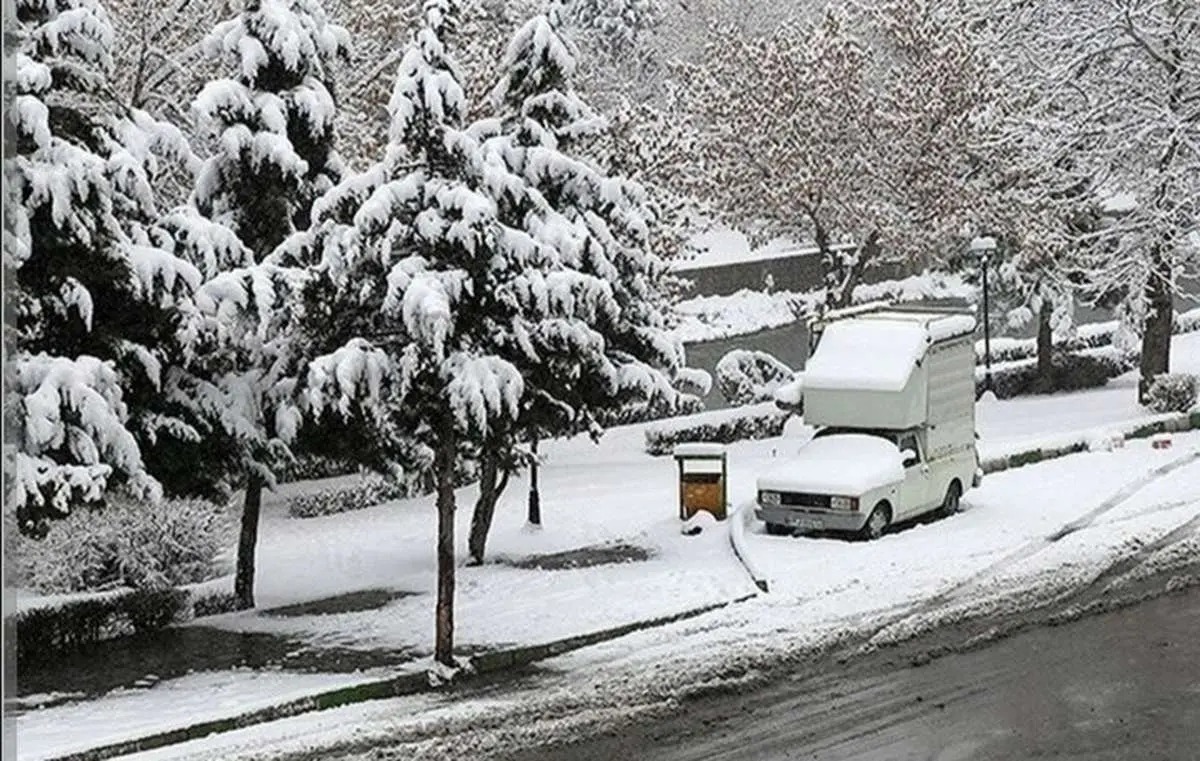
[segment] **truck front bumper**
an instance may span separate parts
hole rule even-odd
[[[830,510],[767,506],[757,505],[755,509],[756,518],[765,523],[789,527],[801,531],[823,531],[856,532],[862,529],[868,517],[865,513],[840,510],[836,511]]]

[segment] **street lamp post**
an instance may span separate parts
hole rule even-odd
[[[528,502],[527,520],[531,526],[541,526],[540,499],[538,480],[538,446],[539,440],[537,432],[531,435],[531,444],[532,458],[530,474],[531,474]]]
[[[988,264],[997,247],[995,239],[991,237],[978,237],[971,242],[971,249],[977,256],[980,266],[982,279],[983,301],[983,322],[984,332],[985,366],[984,391],[988,392],[992,390],[990,339],[990,317],[988,275]]]

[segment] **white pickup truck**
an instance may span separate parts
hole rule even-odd
[[[797,383],[802,396],[805,422],[819,428],[812,441],[771,471],[759,477],[756,515],[773,534],[819,531],[851,532],[868,539],[877,538],[893,523],[936,510],[956,513],[963,493],[980,482],[975,430],[974,340],[975,318],[970,313],[935,310],[919,311],[888,306],[847,316],[836,315],[812,326],[816,347]]]

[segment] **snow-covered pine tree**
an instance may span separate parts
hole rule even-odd
[[[331,67],[347,52],[349,40],[344,28],[328,22],[319,0],[246,0],[242,13],[219,24],[203,42],[206,54],[234,68],[237,76],[209,82],[193,102],[193,110],[202,129],[213,139],[214,151],[202,169],[194,191],[194,201],[201,214],[232,229],[260,262],[293,231],[307,228],[313,200],[339,180],[344,167],[333,145],[334,102]]]
[[[454,33],[456,8],[451,0],[425,0],[422,25],[403,56],[389,107],[391,115],[390,143],[383,161],[334,187],[316,206],[312,234],[293,237],[283,249],[296,258],[319,257],[318,274],[325,282],[311,289],[305,302],[309,315],[335,313],[339,317],[319,339],[321,345],[341,343],[343,348],[319,360],[327,370],[308,384],[315,394],[341,375],[338,366],[363,366],[372,357],[376,368],[389,367],[392,393],[384,406],[381,395],[374,410],[415,443],[414,460],[433,467],[438,517],[438,581],[435,658],[446,667],[453,666],[454,528],[454,471],[461,456],[474,452],[499,421],[516,418],[525,389],[519,370],[494,350],[498,337],[508,332],[518,305],[505,296],[507,283],[550,252],[524,233],[500,224],[493,194],[481,192],[479,179],[486,176],[501,184],[511,181],[501,167],[489,172],[479,142],[461,127],[467,107],[456,63],[446,50],[446,39]],[[349,416],[355,413],[347,405],[339,411]]]
[[[590,32],[595,38],[595,48],[615,60],[628,56],[636,49],[642,38],[658,23],[661,13],[657,0],[572,0],[569,6],[571,20],[581,29]]]
[[[262,489],[274,484],[274,471],[290,454],[287,444],[295,438],[302,413],[294,398],[306,364],[304,348],[295,341],[293,309],[308,274],[288,261],[267,261],[290,235],[309,226],[313,201],[340,178],[343,166],[333,146],[335,109],[331,69],[348,48],[348,33],[328,20],[319,0],[247,0],[241,14],[219,24],[204,41],[205,53],[235,69],[235,76],[207,83],[191,106],[199,127],[212,142],[213,151],[198,172],[191,203],[208,222],[218,245],[196,250],[204,255],[210,280],[203,286],[200,305],[208,321],[205,331],[214,347],[202,360],[206,381],[196,391],[222,428],[245,491],[235,587],[241,606],[253,606],[254,556]],[[193,246],[207,236],[191,211],[183,209],[172,219],[176,241]]]
[[[12,436],[5,444],[5,466],[10,475],[6,504],[16,512],[21,530],[36,533],[78,504],[99,502],[107,489],[120,485],[153,499],[162,487],[146,468],[142,450],[160,435],[193,436],[186,409],[176,409],[162,392],[163,378],[187,348],[183,329],[201,273],[156,244],[145,232],[156,214],[153,188],[154,152],[165,147],[187,152],[179,133],[136,111],[120,111],[105,89],[113,32],[103,8],[93,0],[67,0],[52,4],[23,0],[17,3],[12,39],[15,69],[14,97],[10,116],[12,151],[6,157],[4,260],[14,321],[5,325],[10,362],[6,368],[5,416]]]
[[[498,204],[503,222],[522,229],[557,252],[522,277],[520,340],[498,345],[499,352],[522,371],[527,393],[517,419],[493,428],[493,439],[481,450],[481,482],[468,543],[473,562],[481,562],[496,502],[521,458],[504,457],[528,440],[587,431],[599,435],[602,420],[635,407],[676,407],[684,398],[672,384],[682,371],[683,350],[663,332],[662,262],[650,251],[649,241],[654,215],[642,188],[622,178],[607,176],[594,164],[575,154],[579,144],[605,128],[605,122],[572,89],[577,60],[574,47],[560,32],[562,7],[555,2],[517,31],[500,66],[501,78],[491,96],[500,121],[500,132],[485,139],[485,148],[529,189],[528,197],[517,203],[511,186],[504,186]],[[551,299],[577,299],[580,292],[604,294],[595,303],[597,309],[572,321],[539,304],[543,290]]]

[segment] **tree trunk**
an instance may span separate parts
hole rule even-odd
[[[1160,251],[1155,251],[1153,258],[1154,266],[1146,287],[1148,307],[1141,351],[1138,402],[1145,405],[1149,388],[1156,376],[1169,371],[1171,335],[1173,326],[1173,303],[1170,265]]]
[[[448,434],[440,445],[436,456],[437,486],[436,500],[438,519],[437,550],[437,590],[435,632],[435,661],[453,668],[454,591],[455,585],[454,515],[455,509],[454,480],[455,446],[452,435]]]
[[[1051,391],[1053,348],[1051,320],[1053,315],[1053,305],[1050,299],[1044,296],[1038,313],[1037,352],[1037,383],[1045,391]]]
[[[495,506],[507,487],[510,476],[508,471],[501,472],[497,457],[485,455],[481,461],[480,496],[475,505],[468,543],[471,565],[480,565],[484,562],[487,538],[494,518]]]
[[[480,456],[480,493],[474,507],[468,541],[469,563],[473,565],[482,565],[484,559],[487,536],[493,519],[495,506],[498,498],[497,484],[499,475],[498,459],[494,452],[484,450]]]
[[[240,610],[254,608],[255,555],[263,485],[257,478],[250,478],[246,486],[238,549],[237,564],[235,580],[235,592]]]

